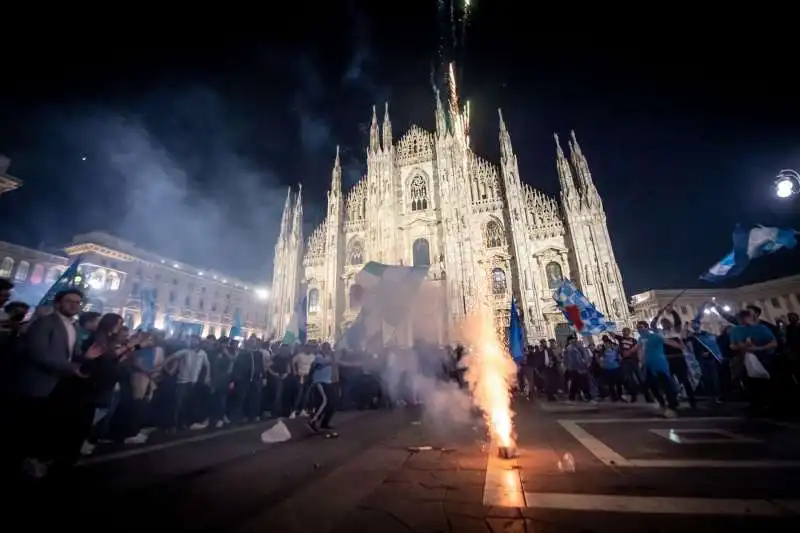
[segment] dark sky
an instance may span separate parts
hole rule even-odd
[[[577,13],[535,13],[527,3],[476,0],[463,40],[452,50],[447,19],[438,15],[436,1],[289,3],[238,15],[258,23],[252,33],[220,20],[217,24],[151,18],[118,27],[57,28],[43,42],[6,50],[0,94],[0,151],[13,158],[11,172],[26,181],[22,189],[0,198],[0,239],[32,246],[58,247],[80,232],[103,228],[171,257],[259,282],[271,279],[271,259],[287,185],[303,181],[307,232],[320,221],[336,144],[342,144],[349,186],[362,174],[371,106],[389,101],[396,136],[413,123],[433,129],[431,69],[439,60],[441,44],[462,65],[462,94],[472,101],[473,148],[497,162],[497,107],[503,108],[525,181],[547,192],[557,193],[552,132],[575,128],[606,206],[612,238],[628,292],[696,284],[697,275],[730,250],[730,234],[735,222],[800,226],[800,203],[779,202],[771,196],[771,178],[782,168],[800,168],[800,119],[794,35],[752,22],[752,33],[730,30],[738,23],[679,16],[675,21],[609,17],[606,23],[582,27]],[[763,260],[744,280],[800,271],[797,252]]]

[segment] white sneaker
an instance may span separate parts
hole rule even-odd
[[[149,435],[145,433],[141,432],[136,435],[129,437],[124,440],[125,444],[143,444],[147,442]]]
[[[295,419],[297,417],[297,413],[294,411],[293,410],[289,416],[289,419]]]
[[[84,441],[81,448],[80,452],[82,456],[88,456],[92,454],[95,448],[96,447],[87,441]]]
[[[190,430],[202,430],[207,428],[208,427],[208,423],[206,420],[205,422],[199,423],[195,423],[191,425],[190,426]]]
[[[301,410],[300,415],[302,417],[308,417],[309,415],[308,411],[304,409],[305,410]]]
[[[224,427],[225,423],[223,420],[220,420],[216,422],[215,426],[217,429],[222,428]]]
[[[226,425],[231,423],[231,421],[226,415],[223,419],[224,424],[226,424]]]
[[[670,419],[675,418],[677,417],[677,413],[675,410],[668,408],[667,407],[664,411],[663,416],[666,418]]]

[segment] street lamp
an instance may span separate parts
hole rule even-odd
[[[266,300],[269,296],[269,290],[265,288],[256,288],[254,292],[255,292],[256,297],[261,300]]]
[[[797,171],[789,169],[784,169],[779,172],[776,178],[775,185],[775,193],[778,198],[784,199],[800,193],[800,175]]]

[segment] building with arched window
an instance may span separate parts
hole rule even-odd
[[[231,330],[238,309],[244,335],[267,336],[269,329],[269,303],[263,286],[257,291],[255,286],[224,274],[196,267],[143,250],[134,244],[100,231],[77,236],[64,249],[64,256],[0,241],[0,277],[11,279],[15,283],[13,298],[35,306],[51,286],[77,257],[81,256],[80,271],[90,285],[87,306],[95,311],[119,313],[130,327],[138,327],[142,320],[142,295],[148,289],[153,290],[156,308],[155,327],[161,329],[171,329],[174,334],[178,328],[188,331],[219,335]]]
[[[393,265],[424,266],[429,268],[423,288],[430,297],[419,321],[435,325],[439,341],[448,340],[479,295],[487,295],[493,305],[498,326],[508,319],[512,298],[517,298],[528,340],[552,336],[563,329],[565,319],[552,300],[553,289],[564,279],[571,279],[610,320],[629,324],[630,320],[622,279],[606,223],[606,214],[585,154],[571,131],[566,155],[555,135],[555,172],[546,182],[534,183],[521,179],[511,136],[501,113],[499,120],[500,162],[489,162],[471,150],[462,132],[453,130],[461,122],[450,115],[456,104],[442,101],[438,93],[433,100],[435,131],[413,126],[398,139],[394,137],[387,104],[382,122],[373,108],[367,152],[367,174],[349,190],[344,190],[338,148],[334,162],[325,218],[306,240],[302,234],[302,197],[288,194],[274,258],[273,328],[280,337],[291,317],[290,312],[305,290],[310,303],[314,294],[315,311],[308,314],[308,328],[320,340],[336,341],[359,310],[356,275],[370,261]],[[409,324],[402,341],[409,341],[418,336],[417,324]],[[560,186],[559,197],[547,195],[535,186],[550,188],[557,182]]]

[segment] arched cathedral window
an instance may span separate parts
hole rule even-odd
[[[422,176],[417,176],[411,181],[410,188],[411,211],[420,211],[428,209],[428,195],[426,181]]]
[[[497,295],[501,295],[506,293],[507,288],[507,284],[506,275],[503,269],[497,267],[492,270],[491,276],[492,284],[492,290],[493,294]]]
[[[504,241],[501,226],[496,220],[490,220],[485,227],[485,243],[487,248],[494,248],[501,247]]]
[[[350,247],[348,255],[348,261],[350,265],[358,265],[363,264],[364,260],[363,248],[360,242],[354,242]]]
[[[431,263],[430,258],[430,249],[429,242],[423,238],[419,238],[414,241],[412,246],[413,266],[420,267],[430,266]]]
[[[308,296],[308,313],[317,313],[320,309],[320,294],[318,289],[314,288],[309,291]]]

